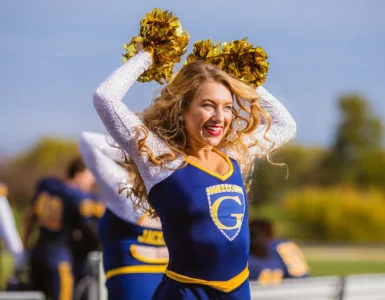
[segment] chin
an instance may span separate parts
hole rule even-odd
[[[222,140],[222,138],[218,139],[212,140],[206,140],[206,144],[209,146],[215,147],[219,145]]]

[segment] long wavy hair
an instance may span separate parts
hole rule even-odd
[[[259,97],[255,89],[235,79],[223,71],[202,61],[196,61],[191,63],[184,65],[161,91],[159,95],[148,108],[146,108],[141,115],[144,126],[138,126],[137,130],[142,133],[144,137],[137,141],[138,150],[148,156],[149,163],[167,168],[167,164],[174,160],[181,154],[187,155],[188,139],[182,116],[194,98],[202,84],[208,80],[213,80],[227,87],[231,93],[234,103],[232,112],[233,118],[229,129],[217,147],[221,149],[225,148],[235,154],[244,174],[248,172],[248,167],[252,159],[249,154],[248,148],[258,145],[258,140],[252,138],[251,134],[263,120],[267,127],[264,137],[267,141],[266,133],[271,127],[271,116],[258,105]],[[147,201],[147,195],[144,183],[133,161],[128,158],[126,162],[136,173],[134,184],[130,192],[133,196],[135,208],[146,211],[153,216],[157,216]],[[166,143],[170,150],[167,154],[156,156],[146,144],[149,130]],[[249,140],[246,145],[244,138],[249,134]]]

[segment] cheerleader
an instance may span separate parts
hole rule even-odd
[[[83,159],[96,178],[97,183],[101,190],[101,197],[106,203],[106,212],[99,222],[99,236],[102,244],[103,256],[103,262],[109,299],[123,300],[136,299],[150,299],[160,282],[168,261],[168,254],[163,237],[160,222],[149,218],[144,212],[135,211],[132,201],[126,197],[124,193],[119,194],[119,189],[129,189],[132,179],[127,171],[120,162],[122,161],[121,152],[118,148],[112,146],[114,140],[108,139],[105,135],[88,132],[82,132],[79,142],[79,146]]]
[[[159,217],[162,224],[164,239],[169,252],[169,262],[162,281],[154,293],[153,299],[250,299],[247,264],[249,249],[248,206],[242,175],[254,158],[267,155],[295,136],[296,123],[280,102],[261,86],[256,88],[240,81],[214,65],[215,61],[208,63],[201,58],[186,64],[171,78],[151,105],[145,110],[140,118],[123,103],[123,98],[136,80],[146,78],[155,72],[163,54],[173,54],[172,49],[165,51],[165,43],[158,44],[134,39],[136,43],[133,57],[112,73],[96,90],[93,97],[95,107],[110,135],[127,152],[139,172],[135,175],[142,180],[134,184],[132,189],[137,204],[145,208],[151,206],[150,213]],[[161,36],[163,32],[142,21],[148,28],[150,33],[159,32],[159,40],[164,41],[168,36]],[[198,51],[198,53],[215,53],[215,51]]]

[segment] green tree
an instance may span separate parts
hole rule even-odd
[[[377,163],[381,165],[384,162],[382,146],[382,124],[380,119],[374,115],[366,99],[362,96],[353,94],[343,96],[339,99],[340,121],[335,136],[335,140],[329,153],[319,168],[320,182],[326,184],[346,183],[362,185],[363,184],[369,184],[373,179],[376,167],[373,157],[376,157]]]
[[[308,183],[311,178],[310,174],[312,174],[316,167],[320,164],[320,160],[325,156],[326,150],[319,148],[304,147],[296,144],[290,144],[285,146],[276,153],[271,156],[271,162],[265,160],[256,160],[247,180],[249,187],[249,191],[248,195],[252,205],[256,205],[266,203],[276,202],[280,200],[285,191],[299,187]]]

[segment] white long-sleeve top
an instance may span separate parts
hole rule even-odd
[[[149,163],[147,157],[138,151],[137,144],[137,140],[141,137],[136,128],[143,123],[122,101],[127,92],[141,74],[147,70],[152,64],[152,60],[151,55],[147,52],[141,51],[124,64],[116,69],[106,80],[99,85],[93,96],[94,105],[108,132],[116,141],[131,157],[134,160],[143,179],[148,193],[149,193],[152,187],[172,174],[173,170],[182,164],[185,159],[180,155],[165,168]],[[271,151],[278,148],[296,135],[296,123],[290,114],[282,104],[263,87],[258,87],[257,92],[260,97],[260,106],[272,116],[272,125],[266,135],[270,142],[263,138],[265,133],[267,124],[260,124],[253,134],[253,140],[257,139],[259,141],[258,145],[249,148],[249,158],[266,155],[266,151]],[[157,156],[161,154],[171,152],[166,144],[151,131],[146,141],[147,146]],[[228,149],[220,149],[234,159],[237,160],[237,154]],[[245,144],[249,143],[246,136]]]
[[[123,186],[130,188],[129,180],[129,176],[126,170],[116,162],[122,162],[122,153],[112,138],[102,134],[85,131],[81,133],[79,140],[79,148],[83,159],[88,169],[92,172],[101,191],[101,196],[107,207],[118,217],[125,221],[136,224],[143,214],[143,213],[134,209],[131,199],[127,198],[125,192],[118,193],[119,188]]]
[[[4,242],[7,248],[11,253],[14,259],[15,264],[16,268],[20,268],[24,260],[24,251],[20,237],[17,231],[13,215],[7,199],[5,196],[0,196],[0,237]]]

